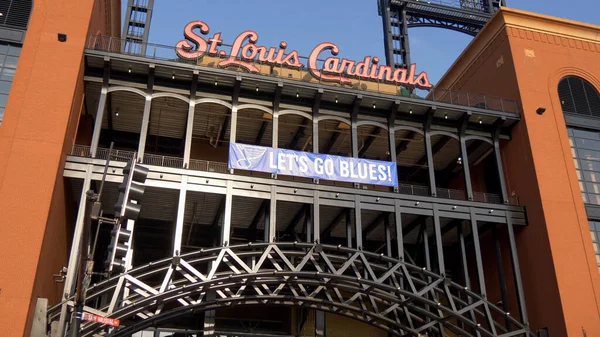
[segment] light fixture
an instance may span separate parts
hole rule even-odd
[[[117,118],[119,116],[119,112],[118,109],[117,109],[114,114]]]
[[[296,97],[299,98],[299,93],[297,90],[296,95]]]
[[[462,157],[458,157],[457,162],[458,165],[462,165]]]
[[[131,67],[128,68],[128,73],[131,73],[132,71]]]
[[[479,124],[482,124],[482,120],[483,119],[479,118]]]
[[[338,103],[338,99],[336,96],[335,101],[336,105]]]
[[[216,80],[215,79],[214,85],[217,86],[218,85],[218,81]]]
[[[172,78],[174,81],[175,77],[175,74],[173,73]]]
[[[413,114],[413,110],[411,108],[409,111],[409,114]]]
[[[448,115],[446,113],[444,116],[445,119],[448,119]]]
[[[376,104],[377,103],[373,102],[373,109],[376,109]]]
[[[259,90],[259,87],[257,85],[256,87],[256,92],[260,91]]]
[[[542,107],[538,107],[536,111],[537,114],[542,115],[546,110],[546,108]]]

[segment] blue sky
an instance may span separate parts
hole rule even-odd
[[[336,43],[342,49],[339,56],[359,60],[368,55],[379,56],[383,59],[384,54],[381,19],[377,14],[377,0],[306,0],[302,1],[280,0],[155,0],[149,39],[149,42],[173,46],[183,37],[183,27],[191,20],[202,20],[210,26],[210,35],[216,32],[222,32],[223,43],[231,43],[238,34],[247,29],[255,30],[259,35],[259,45],[278,46],[284,39],[289,45],[288,50],[298,50],[300,55],[307,56],[316,45],[325,41]],[[427,71],[433,84],[440,78],[471,40],[470,36],[449,30],[430,28],[413,28],[409,31],[412,62],[417,63],[418,70]],[[600,25],[600,0],[572,0],[564,2],[559,0],[507,0],[508,6],[569,19]],[[124,16],[127,0],[122,0]]]

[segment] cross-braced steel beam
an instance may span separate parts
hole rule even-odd
[[[151,326],[180,317],[235,305],[262,305],[312,308],[355,319],[384,330],[395,336],[417,336],[421,334],[438,335],[445,331],[464,336],[533,336],[524,325],[481,296],[442,276],[420,267],[391,257],[346,247],[306,243],[263,243],[205,249],[145,265],[92,286],[88,291],[86,312],[122,320],[122,327],[111,331],[111,337],[127,336]],[[106,335],[103,324],[83,323],[81,336]],[[49,323],[58,319],[60,304],[48,310]],[[109,305],[90,307],[102,295],[113,299]],[[509,329],[501,322],[496,321],[496,317],[505,317],[510,323]],[[71,298],[64,302],[69,305]]]

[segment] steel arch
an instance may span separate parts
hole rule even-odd
[[[359,320],[399,336],[415,336],[419,333],[438,335],[443,328],[462,336],[525,336],[530,334],[527,328],[483,298],[464,287],[425,269],[387,256],[344,247],[302,243],[268,243],[211,248],[163,260],[140,267],[93,286],[88,290],[86,303],[92,303],[103,296],[110,296],[110,303],[96,309],[89,307],[85,309],[96,314],[125,320],[125,327],[111,332],[111,336],[125,336],[168,318],[234,305],[277,305],[310,307]],[[92,323],[82,325],[82,337],[103,333],[103,327]],[[49,322],[57,320],[61,303],[49,311]],[[510,331],[494,320],[494,315],[508,319],[511,327]],[[205,296],[209,290],[218,294],[214,300],[208,300]],[[178,303],[178,307],[163,312],[164,306]],[[137,318],[128,321],[133,315]]]

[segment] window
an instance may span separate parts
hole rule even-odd
[[[18,62],[19,55],[22,47],[14,45],[0,42],[0,124],[2,121],[4,113],[14,76]]]
[[[596,256],[596,261],[599,269],[600,271],[600,221],[589,221],[590,230],[590,234],[592,239],[594,249]]]
[[[21,50],[21,45],[22,41],[12,40],[4,41],[0,40],[0,126],[2,122],[6,105],[11,88],[13,79],[14,78]],[[6,27],[11,30],[27,31],[27,29],[32,9],[32,0],[1,0],[0,5],[0,28]]]
[[[600,117],[600,95],[596,89],[588,82],[580,77],[572,76],[567,76],[560,81],[558,87],[559,98],[561,102],[563,113],[568,114],[574,114]]]

